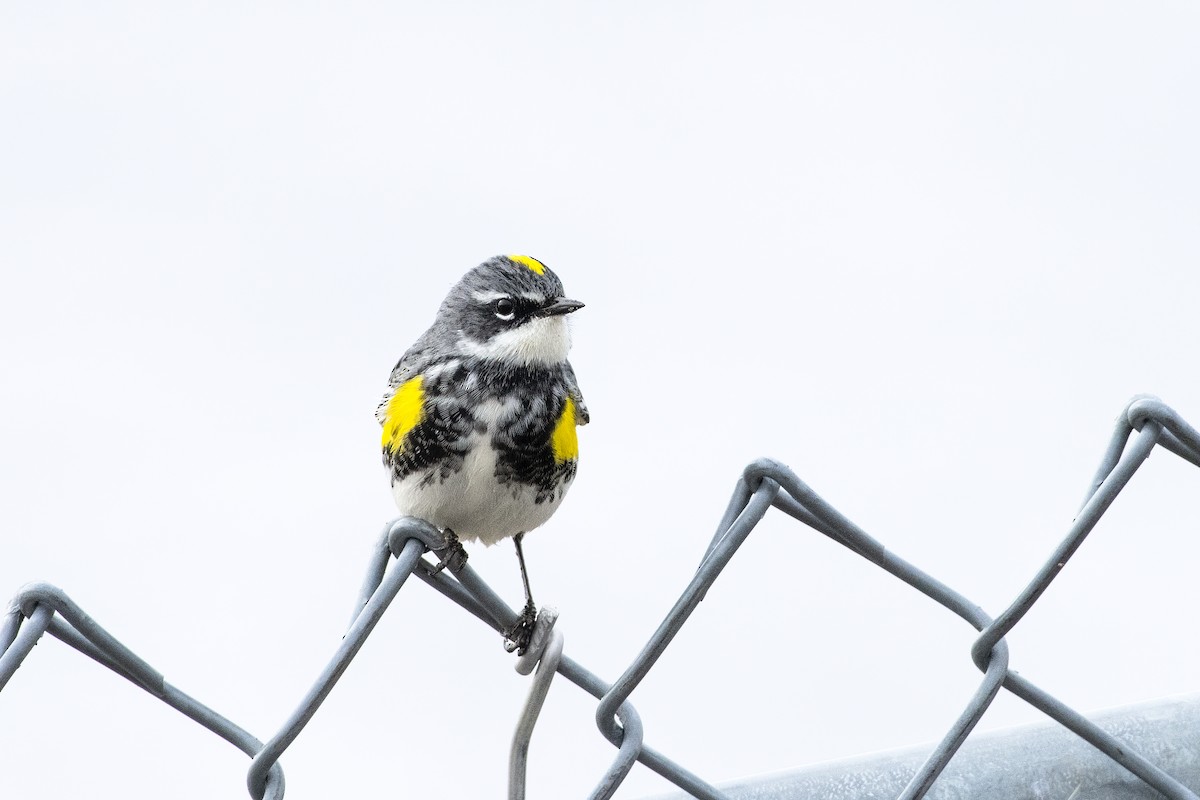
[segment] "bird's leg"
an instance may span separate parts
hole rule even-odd
[[[449,566],[452,573],[457,574],[467,562],[468,555],[457,536],[449,527],[443,530],[447,540],[445,547],[433,551],[440,559],[438,564],[433,567],[431,574],[436,575]]]
[[[537,614],[537,610],[532,599],[522,546],[523,532],[515,535],[513,539],[519,563],[525,596],[526,603],[520,616],[512,628],[505,633],[505,649],[509,652],[517,651],[519,655],[523,654],[528,645],[533,632]]]
[[[519,533],[514,536],[514,544],[519,564],[523,585],[526,602],[526,611],[531,611],[535,609],[531,594],[527,570],[523,553],[522,541],[525,533]]]

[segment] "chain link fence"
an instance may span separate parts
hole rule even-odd
[[[529,694],[511,744],[509,798],[523,798],[530,740],[551,682],[559,675],[597,699],[595,720],[601,735],[617,750],[613,761],[589,797],[611,798],[634,765],[640,762],[696,799],[728,800],[732,797],[645,743],[643,722],[629,700],[747,537],[772,507],[838,542],[955,614],[979,632],[969,656],[983,675],[977,690],[943,739],[912,769],[897,797],[908,800],[925,797],[1002,689],[1034,706],[1145,787],[1173,800],[1196,800],[1200,797],[1118,735],[1108,732],[1010,669],[1006,637],[1042,595],[1156,445],[1200,467],[1200,434],[1157,398],[1140,395],[1126,405],[1078,513],[1066,536],[1010,605],[994,618],[954,589],[892,553],[823,500],[784,465],[764,458],[747,466],[695,574],[646,645],[616,681],[608,683],[565,654],[554,609],[541,609],[532,643],[515,665],[520,674],[534,674]],[[47,632],[171,706],[251,757],[246,789],[254,800],[283,798],[285,787],[280,758],[315,714],[409,577],[413,574],[497,631],[509,630],[518,617],[463,559],[452,559],[443,571],[423,555],[446,555],[450,543],[426,521],[403,517],[386,526],[373,553],[348,631],[323,672],[282,727],[265,743],[219,713],[168,683],[164,677],[87,615],[60,588],[44,583],[28,584],[17,593],[0,628],[0,691],[4,688],[40,638]]]

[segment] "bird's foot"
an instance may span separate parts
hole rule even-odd
[[[504,647],[507,652],[511,653],[515,651],[519,655],[523,655],[528,647],[534,631],[537,615],[537,610],[530,599],[526,604],[516,623],[508,630],[504,632]]]
[[[448,528],[444,531],[447,539],[445,546],[433,551],[440,559],[438,564],[433,567],[431,574],[435,575],[448,567],[452,573],[458,573],[468,561],[468,555],[457,536],[453,531]]]

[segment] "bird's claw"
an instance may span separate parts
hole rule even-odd
[[[528,647],[534,631],[537,615],[537,609],[530,600],[525,606],[519,618],[511,628],[504,632],[504,649],[510,653],[515,652],[519,655],[523,655]]]
[[[448,567],[452,573],[457,574],[467,562],[468,554],[455,533],[451,529],[446,529],[447,542],[444,547],[433,551],[440,558],[439,563],[432,568],[431,574],[435,575]]]

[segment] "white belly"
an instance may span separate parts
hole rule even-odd
[[[471,541],[478,540],[490,545],[519,533],[531,531],[546,522],[559,506],[570,482],[565,483],[551,498],[535,504],[536,488],[513,483],[500,484],[495,477],[496,452],[491,445],[489,432],[474,432],[462,469],[445,480],[421,486],[424,472],[414,474],[392,485],[393,493],[400,514],[421,518],[440,528],[451,528],[460,539]],[[481,409],[477,417],[494,424],[501,408],[497,405],[493,408]]]

